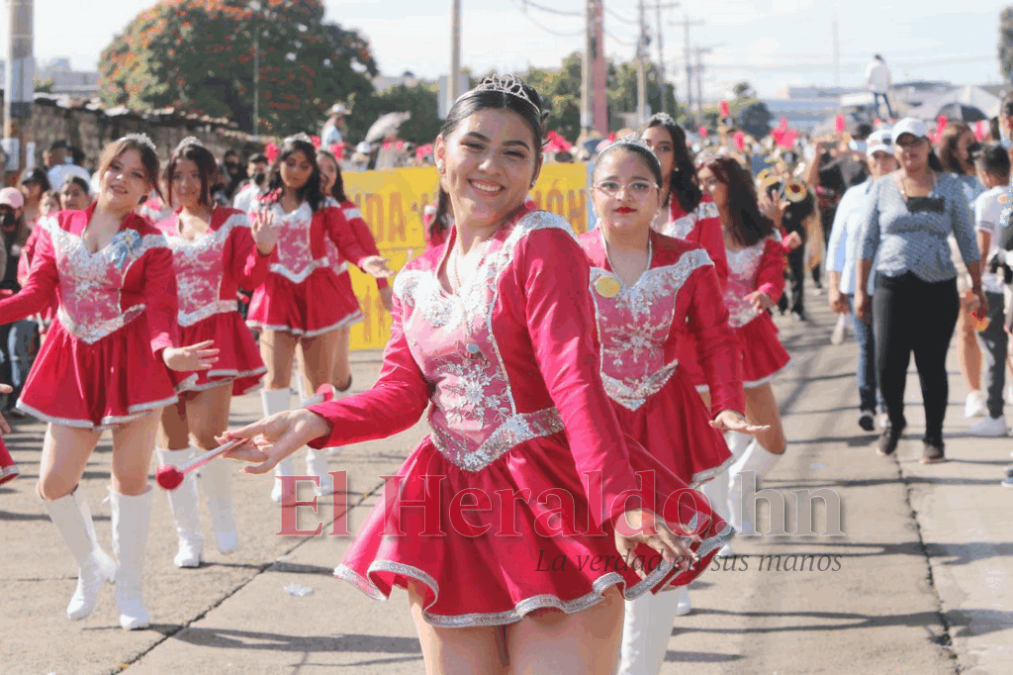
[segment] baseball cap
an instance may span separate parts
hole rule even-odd
[[[924,122],[914,117],[907,117],[900,120],[892,129],[892,138],[894,142],[904,134],[910,134],[920,138],[924,137],[928,138],[928,130]]]
[[[867,157],[871,158],[877,152],[881,152],[892,153],[893,149],[892,142],[892,131],[887,129],[881,129],[872,133],[868,138],[866,151]]]
[[[0,205],[5,205],[9,206],[13,209],[21,209],[24,205],[24,197],[19,189],[8,187],[0,190]]]

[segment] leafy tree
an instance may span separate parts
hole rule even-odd
[[[1000,16],[998,55],[1001,69],[1007,81],[1013,83],[1013,7],[1008,7],[1003,9]]]
[[[623,113],[636,112],[638,97],[637,87],[638,67],[636,62],[624,62],[617,65],[610,63],[608,70],[608,90],[609,108],[612,113]],[[662,109],[658,70],[652,62],[646,65],[646,77],[647,89],[646,102],[651,111],[658,112]],[[666,109],[672,113],[678,109],[672,84],[665,84]],[[612,116],[609,127],[613,132],[623,127],[622,119]]]
[[[323,22],[324,5],[321,0],[162,0],[136,17],[104,51],[100,63],[100,95],[107,106],[126,106],[137,111],[173,107],[200,114],[231,119],[243,130],[253,131],[255,34],[259,40],[259,132],[276,135],[319,130],[329,106],[354,94],[366,98],[374,91],[369,77],[378,73],[366,39],[353,31]]]
[[[38,77],[34,77],[33,89],[35,93],[53,93],[55,86],[55,82],[53,78],[42,79]]]
[[[733,86],[732,91],[736,99],[755,98],[755,91],[750,83],[746,81],[742,81],[737,83]]]

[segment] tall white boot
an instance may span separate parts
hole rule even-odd
[[[198,510],[196,475],[190,473],[180,486],[167,492],[178,538],[178,549],[173,562],[180,568],[195,568],[200,566],[203,547]],[[157,459],[160,465],[167,465],[179,468],[193,459],[198,451],[191,447],[185,450],[172,451],[163,449],[156,449]]]
[[[731,524],[739,532],[746,532],[749,524],[748,531],[753,531],[753,524],[747,520],[747,514],[743,513],[742,497],[743,493],[741,481],[736,479],[744,472],[753,472],[757,480],[757,489],[759,489],[758,479],[762,478],[783,456],[771,453],[754,440],[749,446],[746,451],[729,469],[729,505]]]
[[[740,458],[754,439],[752,435],[733,431],[725,432],[725,437],[726,443],[733,458],[733,463]]]
[[[240,544],[233,513],[231,483],[231,473],[234,469],[233,465],[226,461],[212,460],[201,468],[201,481],[205,499],[212,523],[218,550],[225,555],[237,551]]]
[[[119,561],[119,567],[116,577],[116,593],[121,627],[127,630],[146,628],[150,625],[150,617],[143,600],[142,577],[152,498],[152,489],[139,496],[121,495],[110,487],[114,547]]]
[[[713,512],[722,518],[727,524],[731,525],[728,512],[729,490],[728,470],[716,475],[711,480],[703,484],[700,489],[707,498]],[[729,557],[735,554],[730,542],[723,545],[717,554],[720,557]]]
[[[319,485],[314,485],[314,491],[317,496],[325,496],[333,494],[334,490],[333,478],[328,472],[328,452],[324,450],[316,450],[312,448],[306,448],[306,475],[319,477]],[[305,408],[323,402],[325,397],[322,393],[312,397],[301,399],[300,407]]]
[[[618,675],[656,675],[660,672],[666,654],[674,619],[677,614],[681,594],[678,589],[654,594],[648,591],[634,600],[625,602],[625,612]]]
[[[52,501],[43,501],[53,523],[57,528],[79,566],[79,574],[77,587],[67,607],[67,614],[70,619],[76,620],[84,618],[91,614],[96,606],[103,579],[114,580],[116,573],[116,561],[99,547],[95,539],[90,511],[85,500],[73,493]]]
[[[266,417],[290,410],[291,394],[288,388],[276,390],[261,390],[261,394],[264,416]],[[278,463],[275,468],[275,479],[270,498],[275,502],[281,502],[286,495],[283,494],[283,484],[279,477],[294,475],[294,461],[292,457],[288,457]],[[295,496],[291,493],[290,498]]]

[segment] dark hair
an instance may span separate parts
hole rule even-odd
[[[65,140],[60,139],[52,142],[49,147],[49,152],[56,150],[62,149],[66,150],[69,149],[69,143]]]
[[[429,238],[431,241],[437,233],[449,229],[449,220],[448,216],[451,205],[448,193],[441,186],[438,190],[435,215],[429,225],[428,230]]]
[[[1007,91],[1002,96],[1000,104],[1000,115],[1003,115],[1013,117],[1013,91]]]
[[[334,163],[336,170],[336,176],[334,184],[332,186],[330,196],[340,203],[348,200],[347,196],[344,190],[342,174],[340,164],[334,154],[327,150],[321,149],[317,149],[317,158],[323,156],[328,158]]]
[[[239,155],[237,151],[233,149],[229,149],[224,153],[223,158],[224,159],[229,157],[230,156],[234,156],[238,158]]]
[[[211,206],[211,183],[218,169],[218,165],[212,153],[205,146],[195,143],[186,143],[177,147],[169,161],[165,174],[165,181],[167,185],[168,199],[169,204],[173,204],[173,176],[180,160],[186,159],[196,163],[201,183],[201,191],[198,200],[199,205]]]
[[[938,170],[946,171],[962,175],[967,173],[966,168],[959,158],[957,152],[957,146],[960,138],[967,133],[973,133],[971,129],[966,123],[954,121],[947,124],[944,128],[938,142],[938,158],[943,168]]]
[[[103,151],[98,164],[97,172],[101,179],[114,161],[128,151],[135,150],[140,154],[141,162],[146,174],[146,179],[158,197],[163,198],[158,179],[160,172],[160,162],[155,148],[138,135],[133,134],[121,138],[108,144]],[[139,203],[143,203],[148,199],[148,195],[144,195]]]
[[[40,185],[41,194],[51,190],[51,184],[45,170],[40,167],[34,167],[23,171],[18,181],[19,187],[29,183],[35,183]]]
[[[669,193],[664,196],[663,204],[667,206],[673,193],[684,213],[692,213],[697,207],[702,199],[703,193],[696,180],[695,161],[687,144],[685,132],[668,114],[660,113],[652,116],[638,134],[642,138],[647,129],[657,126],[661,126],[669,133],[673,145],[674,159],[672,172],[669,178]]]
[[[1011,171],[1011,161],[1008,153],[1001,145],[995,144],[988,145],[976,156],[975,163],[976,168],[1003,180],[1008,181]]]
[[[633,137],[627,137],[606,146],[597,156],[592,164],[591,173],[593,179],[604,157],[617,151],[625,151],[638,155],[648,168],[659,186],[663,184],[663,177],[660,161],[655,154],[647,145]]]
[[[865,122],[862,122],[855,125],[851,133],[852,139],[858,141],[867,139],[873,132],[873,126]]]
[[[69,177],[65,180],[63,186],[61,186],[61,191],[69,184],[77,184],[86,194],[90,194],[91,190],[91,186],[89,184],[83,177],[77,175]]]
[[[880,54],[875,54],[874,57],[877,60],[883,61],[885,62],[883,58]]]
[[[988,122],[989,125],[988,138],[994,142],[999,142],[1001,139],[1001,134],[999,121],[999,117],[991,117]]]
[[[775,227],[773,222],[762,214],[759,209],[754,181],[737,161],[728,157],[718,157],[704,164],[702,168],[710,170],[719,181],[727,186],[728,190],[730,222],[724,224],[735,241],[746,246],[752,246],[773,233]]]
[[[247,163],[270,163],[266,155],[262,153],[257,153],[252,155],[248,158]]]
[[[483,79],[479,85],[458,98],[451,107],[446,119],[438,134],[445,139],[466,119],[482,110],[491,109],[506,109],[518,114],[524,121],[533,134],[535,162],[534,178],[539,174],[542,162],[542,148],[544,133],[544,122],[548,112],[543,113],[541,100],[536,90],[518,78],[508,76],[504,79],[493,74]],[[483,85],[498,84],[507,79],[513,88],[518,90],[517,94],[495,89],[482,88]],[[438,204],[445,191],[442,184],[438,188]]]
[[[287,158],[298,152],[303,153],[312,167],[312,172],[306,183],[296,191],[296,198],[300,201],[307,201],[314,213],[323,205],[324,197],[321,186],[320,175],[320,170],[316,160],[316,150],[311,141],[299,138],[291,137],[284,140],[278,156],[270,171],[267,190],[268,194],[278,189],[284,189],[280,168]]]
[[[800,232],[804,231],[804,223],[816,210],[816,201],[812,191],[806,187],[806,193],[805,198],[798,202],[790,202],[785,209],[782,221],[782,226],[786,232]]]

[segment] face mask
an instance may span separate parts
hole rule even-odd
[[[257,173],[253,175],[253,181],[256,185],[261,186],[263,185],[266,179],[266,174],[261,173]]]
[[[11,230],[16,224],[16,220],[14,215],[10,213],[5,213],[0,220],[0,225],[5,229]]]

